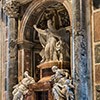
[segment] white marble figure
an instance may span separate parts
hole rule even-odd
[[[39,34],[40,42],[43,47],[43,48],[40,54],[42,57],[42,62],[45,61],[49,61],[57,59],[56,55],[55,52],[56,54],[55,48],[57,40],[56,36],[54,36],[54,34],[50,31],[49,26],[49,24],[52,24],[51,20],[48,20],[47,23],[48,29],[43,30],[36,27],[36,25],[34,25],[34,27]]]
[[[18,83],[20,84],[18,84],[13,87],[14,89],[12,93],[13,95],[13,100],[23,100],[23,95],[27,94],[28,92],[28,85],[30,84],[34,84],[35,82],[35,80],[31,77],[29,76],[27,71],[25,71],[24,76],[24,77],[21,82]]]
[[[48,28],[44,30],[43,30],[39,28],[38,29],[36,25],[33,26],[38,33],[40,42],[43,48],[41,52],[40,53],[41,57],[42,55],[42,60],[41,62],[49,61],[54,60],[66,60],[66,56],[69,57],[69,50],[68,52],[69,46],[68,47],[69,42],[68,44],[69,40],[69,32],[66,32],[66,28],[61,28],[58,30],[56,30],[53,26],[53,24],[51,20],[48,20],[47,22],[47,26]],[[70,30],[68,27],[67,30]]]
[[[54,84],[53,85],[52,91],[54,98],[54,100],[74,100],[74,95],[73,91],[74,87],[72,84],[72,81],[70,77],[69,72],[67,69],[60,69],[56,66],[54,66],[53,65],[52,70],[55,74],[51,76],[51,82],[52,80]]]

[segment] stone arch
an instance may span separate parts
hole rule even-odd
[[[21,25],[19,26],[21,26],[19,31],[18,34],[18,48],[19,46],[18,55],[18,61],[19,59],[18,68],[18,78],[19,76],[18,80],[20,81],[22,79],[24,70],[26,70],[30,72],[28,73],[34,74],[34,72],[32,72],[33,65],[35,66],[32,61],[34,59],[33,57],[35,50],[34,52],[33,47],[34,49],[40,46],[37,42],[36,40],[35,43],[32,39],[32,42],[30,38],[27,37],[33,37],[34,40],[34,36],[31,36],[28,34],[26,29],[30,28],[30,25],[32,30],[33,29],[34,31],[33,25],[36,24],[37,21],[41,15],[38,11],[39,9],[42,13],[44,10],[44,8],[41,11],[42,6],[43,7],[45,6],[47,9],[48,7],[49,6],[53,4],[61,4],[62,7],[64,7],[64,9],[67,13],[70,24],[71,27],[72,25],[72,15],[71,4],[70,0],[34,0],[28,7],[25,12],[21,20]],[[27,22],[30,22],[30,18],[32,18],[32,20],[31,25]],[[34,17],[35,15],[36,19],[35,21],[33,17]],[[38,48],[38,52],[40,49],[42,48]],[[30,32],[29,32],[30,34],[32,33]],[[30,59],[28,58],[29,56],[30,58]],[[39,15],[36,14],[38,13]]]
[[[72,9],[71,0],[36,0],[32,2],[29,6],[24,14],[21,22],[22,22],[21,25],[21,26],[18,36],[18,41],[23,41],[24,39],[24,35],[25,27],[30,16],[32,12],[34,12],[35,9],[41,6],[45,3],[49,2],[53,3],[51,2],[57,2],[63,4],[66,9],[68,12],[70,20],[70,24],[72,25]]]

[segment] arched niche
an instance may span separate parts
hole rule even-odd
[[[40,10],[44,9],[42,8],[44,4],[48,6],[48,5],[56,2],[60,3],[65,7],[68,12],[70,20],[71,27],[72,25],[72,7],[71,0],[34,0],[29,6],[23,16],[21,23],[21,27],[19,32],[18,39],[19,41],[23,41],[24,37],[25,27],[29,18],[30,17],[32,13],[36,12],[36,9],[39,8],[40,8]]]
[[[21,26],[18,36],[18,44],[19,44],[23,45],[19,48],[23,48],[19,50],[19,53],[22,53],[18,55],[21,56],[23,56],[18,58],[20,63],[22,64],[19,64],[19,77],[21,76],[24,71],[25,70],[29,70],[27,71],[31,70],[31,72],[29,72],[34,74],[32,76],[36,77],[36,73],[35,76],[33,70],[37,70],[34,68],[36,67],[35,64],[31,64],[33,63],[33,59],[35,59],[34,56],[35,56],[34,53],[33,47],[34,48],[36,52],[36,57],[37,55],[38,57],[37,52],[38,54],[41,49],[41,46],[39,42],[37,34],[35,37],[36,32],[33,27],[34,24],[40,25],[39,27],[43,29],[47,28],[46,25],[46,20],[47,22],[48,18],[45,19],[45,16],[48,17],[49,13],[49,9],[51,11],[53,7],[54,10],[55,8],[58,13],[56,14],[61,13],[58,15],[60,15],[60,19],[59,20],[61,21],[62,19],[62,22],[57,24],[58,20],[54,23],[58,25],[56,28],[64,27],[71,26],[72,26],[72,22],[71,5],[71,1],[69,0],[68,1],[64,0],[34,0],[29,6],[23,16],[21,22]],[[51,15],[55,12],[52,12],[50,16],[53,16]],[[55,20],[58,17],[59,17],[59,16],[57,16],[56,16]],[[30,65],[28,64],[31,63]],[[63,11],[60,11],[61,10]],[[46,15],[47,13],[47,16]],[[66,17],[68,18],[65,18]],[[66,20],[68,21],[65,21]],[[19,79],[20,81],[20,78]]]

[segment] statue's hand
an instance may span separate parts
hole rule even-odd
[[[36,29],[37,28],[36,25],[34,25],[32,26]]]

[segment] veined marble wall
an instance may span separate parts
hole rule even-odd
[[[94,92],[95,90],[94,95],[94,100],[100,100],[100,1],[98,0],[93,0],[93,4],[92,13],[93,14],[92,19],[92,45],[93,49],[92,47],[93,53],[93,79],[94,83],[93,81],[94,88]]]
[[[7,86],[6,88],[7,84],[5,80],[7,80],[7,40],[6,37],[7,39],[6,35],[7,36],[6,32],[7,34],[6,20],[7,22],[6,18],[7,19],[5,14],[4,13],[2,7],[2,3],[4,2],[0,1],[0,100],[6,100],[6,92]]]

